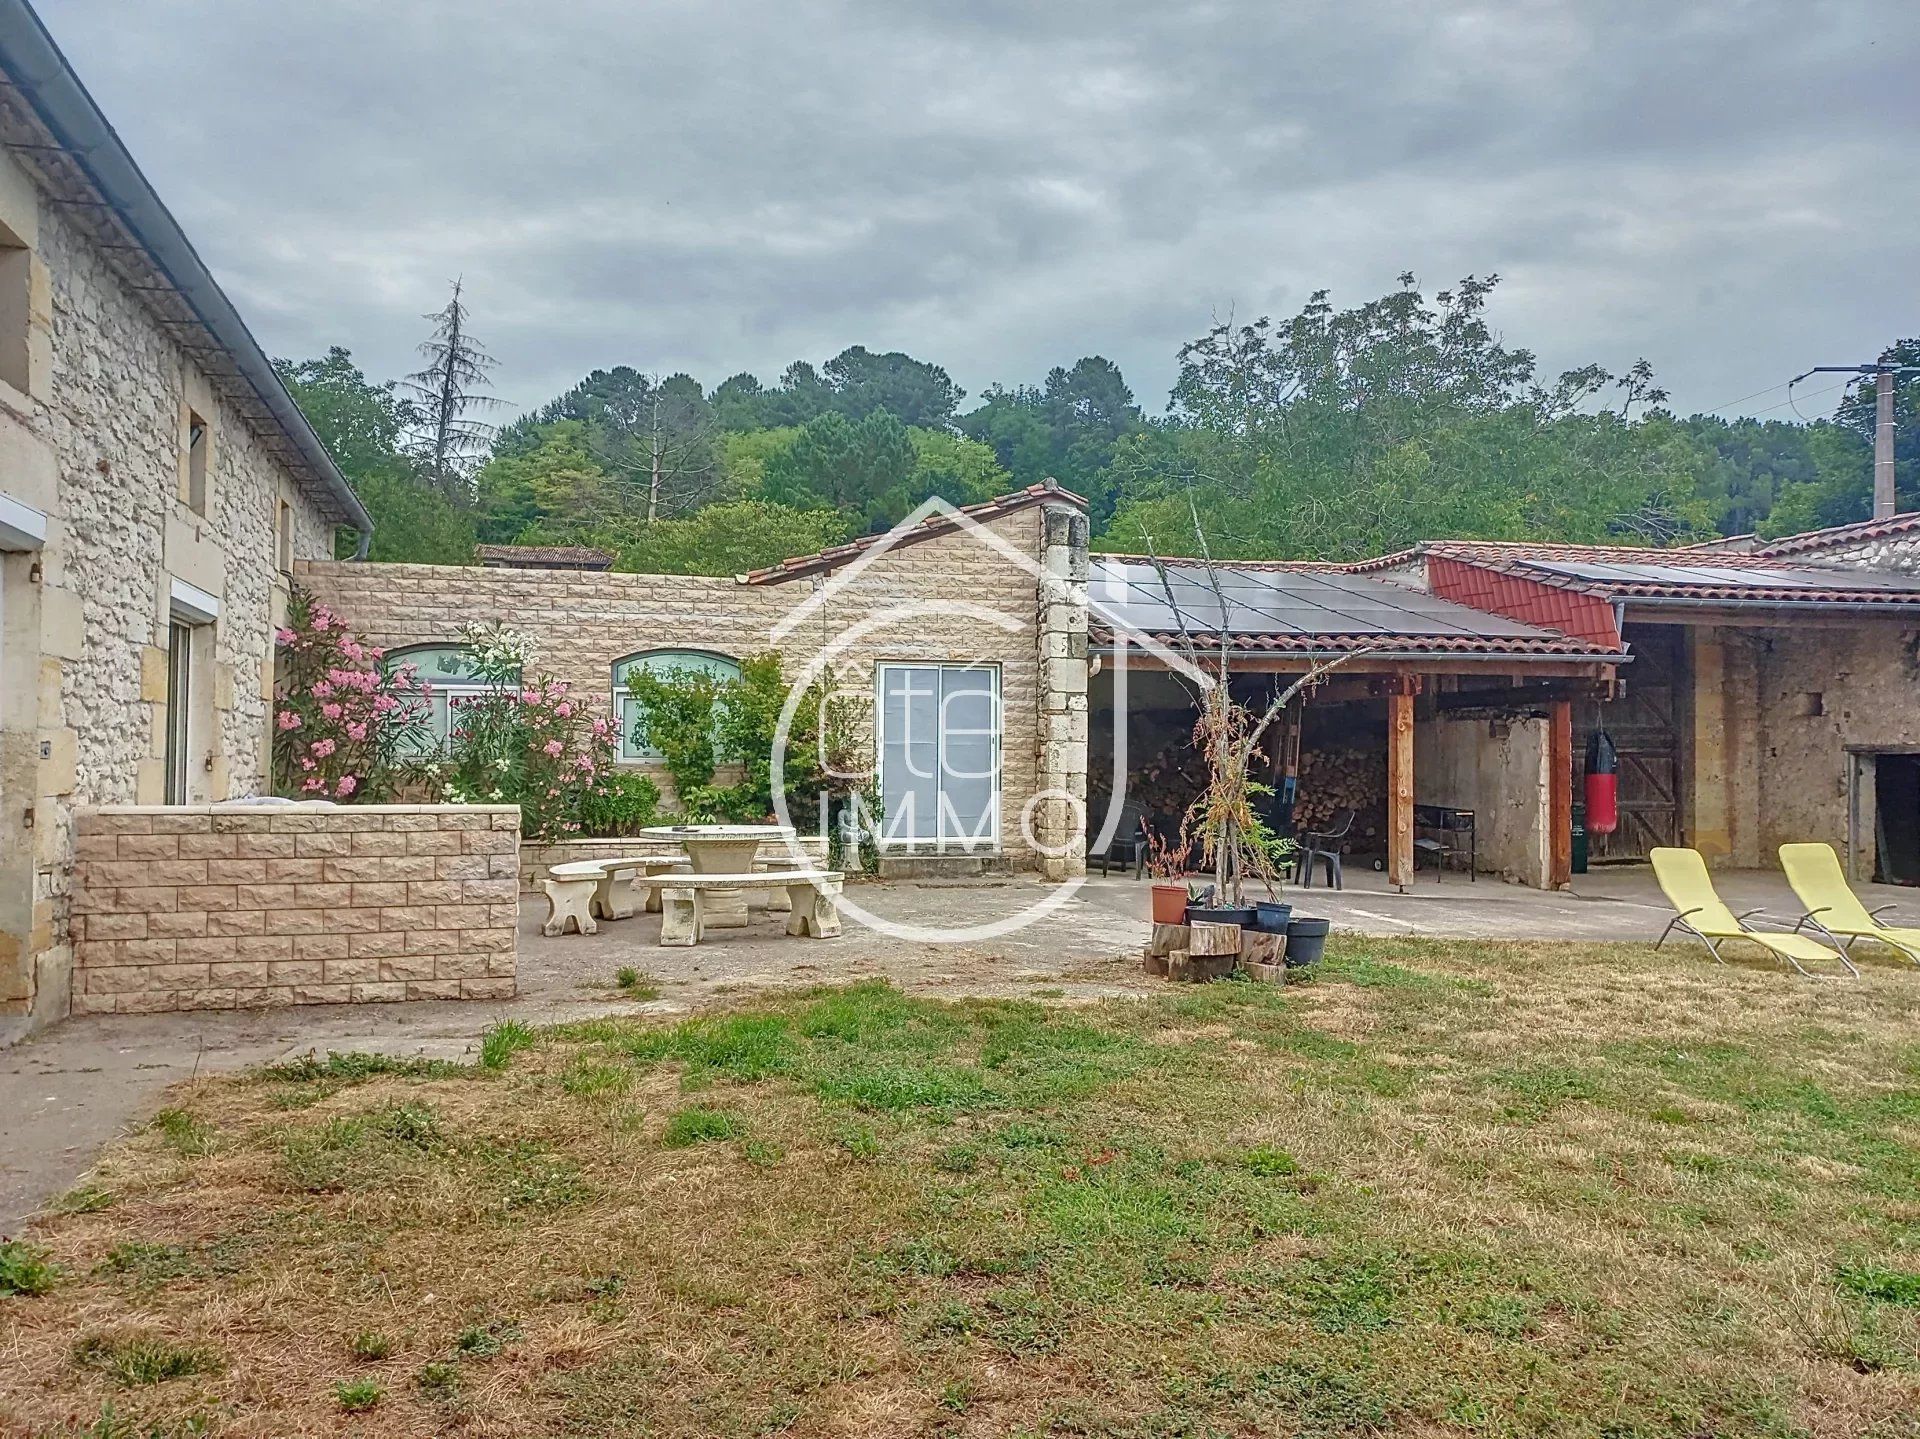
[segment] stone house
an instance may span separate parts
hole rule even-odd
[[[1087,766],[1087,524],[1083,499],[1050,484],[956,510],[937,504],[917,523],[738,577],[610,573],[542,564],[456,567],[313,561],[296,566],[301,581],[396,663],[414,663],[436,691],[436,722],[445,727],[462,690],[461,630],[468,621],[501,622],[530,640],[536,669],[562,681],[619,728],[619,763],[654,777],[671,799],[671,785],[657,757],[636,744],[625,678],[635,667],[737,673],[740,660],[776,651],[790,680],[819,660],[866,718],[881,799],[882,871],[1020,869],[1059,878],[1081,871],[1080,812]],[[912,749],[917,744],[946,759],[931,777]],[[970,746],[979,762],[957,758]]]
[[[210,801],[255,794],[265,783],[274,632],[295,560],[332,554],[336,527],[371,525],[255,341],[30,10],[14,4],[0,30],[0,793],[0,1037],[66,1013],[73,946],[68,910],[73,810],[79,805]]]

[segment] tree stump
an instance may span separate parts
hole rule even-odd
[[[1165,976],[1168,972],[1168,956],[1164,954],[1155,954],[1150,949],[1143,957],[1143,968],[1148,975],[1155,976]]]
[[[1178,982],[1186,981],[1189,977],[1190,957],[1188,950],[1182,949],[1169,953],[1166,957],[1166,974],[1169,979]]]
[[[1184,924],[1163,924],[1155,923],[1146,953],[1151,958],[1163,958],[1176,950],[1189,949],[1189,927]]]
[[[1278,965],[1283,963],[1286,945],[1285,933],[1276,934],[1259,931],[1249,931],[1243,935],[1243,958],[1247,964]]]
[[[1266,963],[1249,960],[1244,962],[1244,966],[1252,980],[1259,983],[1282,984],[1286,983],[1286,968],[1284,963]]]
[[[1190,932],[1188,948],[1190,955],[1215,957],[1240,955],[1242,947],[1242,927],[1235,924],[1199,922],[1187,926]]]

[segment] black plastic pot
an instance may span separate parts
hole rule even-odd
[[[1267,902],[1257,902],[1255,906],[1257,913],[1257,927],[1262,932],[1270,934],[1287,934],[1292,912],[1291,903]]]
[[[1246,928],[1254,928],[1257,917],[1256,910],[1251,906],[1225,907],[1201,906],[1189,904],[1185,913],[1187,923],[1207,923],[1234,924]]]
[[[1300,967],[1315,963],[1322,957],[1331,922],[1323,918],[1293,918],[1288,925],[1285,962],[1288,967]]]

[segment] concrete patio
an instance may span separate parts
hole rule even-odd
[[[79,1178],[103,1143],[156,1108],[166,1087],[194,1077],[329,1048],[460,1058],[472,1052],[483,1030],[507,1017],[539,1024],[605,1014],[675,1013],[758,990],[875,978],[941,996],[1021,995],[1070,1001],[1139,992],[1149,984],[1136,959],[1149,931],[1149,881],[1093,876],[1055,911],[1030,926],[993,938],[948,941],[902,940],[848,918],[842,938],[826,941],[789,940],[782,932],[784,916],[755,915],[748,929],[713,932],[696,948],[661,947],[656,914],[603,923],[595,936],[542,937],[543,898],[523,901],[519,927],[519,995],[504,1002],[437,1002],[76,1018],[0,1054],[0,1234]],[[1483,878],[1423,873],[1412,894],[1393,894],[1373,870],[1351,869],[1343,892],[1288,890],[1299,911],[1330,917],[1339,932],[1395,936],[1652,942],[1671,915],[1644,865],[1577,875],[1572,893],[1546,893]],[[854,884],[848,898],[891,921],[927,927],[966,927],[1014,913],[1056,891],[1036,880]],[[1759,906],[1787,926],[1797,912],[1791,892],[1777,872],[1733,871],[1716,876],[1723,895],[1736,910]],[[1920,919],[1920,896],[1904,888],[1861,886],[1869,905],[1893,902]],[[633,999],[614,982],[621,968],[633,968],[660,997]]]

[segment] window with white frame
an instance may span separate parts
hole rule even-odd
[[[389,674],[409,664],[415,668],[417,681],[426,689],[429,702],[428,722],[430,747],[444,747],[449,741],[461,705],[474,697],[488,693],[494,686],[473,674],[471,655],[465,646],[457,644],[428,644],[413,646],[390,652],[384,662]]]
[[[630,675],[643,672],[659,675],[682,673],[711,675],[718,680],[735,680],[741,677],[741,667],[736,660],[716,653],[687,650],[653,650],[630,655],[615,662],[612,668],[612,688],[614,716],[619,732],[617,758],[622,761],[637,762],[661,759],[661,752],[636,735],[643,727],[644,705],[628,689]]]
[[[882,847],[977,851],[997,849],[1000,842],[1001,677],[997,665],[882,664],[877,667]]]

